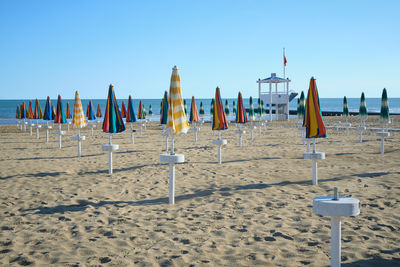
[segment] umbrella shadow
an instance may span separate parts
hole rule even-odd
[[[42,157],[24,158],[19,158],[14,160],[35,160],[48,159],[46,160],[53,159],[63,159],[80,158],[77,156],[65,156],[61,157]],[[104,154],[102,153],[96,153],[98,154],[82,155],[81,154],[81,158],[90,157],[99,156]]]
[[[117,172],[130,171],[146,167],[155,166],[161,165],[159,163],[155,163],[153,164],[147,164],[135,166],[125,168],[121,168],[117,169],[113,168],[113,173]],[[106,169],[102,170],[91,171],[83,172],[78,172],[78,175],[89,174],[89,175],[94,174],[102,174],[100,173],[108,174],[108,169]]]
[[[282,159],[279,157],[260,157],[262,158],[248,159],[239,159],[224,161],[221,162],[225,163],[229,163],[246,162],[260,160],[265,160],[278,159]],[[204,164],[216,164],[217,162],[218,161],[206,162],[202,162],[198,161],[200,162],[189,162],[187,163]]]
[[[44,173],[26,174],[19,174],[2,177],[0,177],[0,180],[4,180],[20,176],[22,177],[29,178],[41,178],[49,176],[51,177],[55,177],[64,174],[68,174],[65,172],[42,172]]]

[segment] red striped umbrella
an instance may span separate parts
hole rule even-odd
[[[243,100],[241,92],[239,92],[238,95],[237,106],[236,119],[236,123],[246,123],[247,121],[247,115],[246,111],[244,107]]]

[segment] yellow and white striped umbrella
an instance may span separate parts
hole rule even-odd
[[[185,112],[182,97],[182,92],[180,82],[180,77],[178,71],[178,67],[174,66],[171,77],[171,80],[169,92],[169,106],[167,124],[167,129],[170,134],[187,133],[189,126]]]
[[[74,106],[72,124],[73,126],[78,128],[82,128],[86,126],[86,122],[84,112],[82,106],[81,99],[80,99],[78,91],[76,91],[75,95],[75,99]]]

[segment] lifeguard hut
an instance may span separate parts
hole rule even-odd
[[[263,79],[258,79],[259,98],[266,104],[269,105],[269,109],[270,121],[272,121],[272,105],[275,105],[275,116],[277,120],[289,120],[289,101],[298,94],[294,93],[289,95],[289,83],[292,81],[288,78],[284,79],[276,76],[276,73],[271,73],[271,77]],[[262,91],[261,84],[269,84],[269,91]],[[278,84],[283,84],[283,89],[281,88],[278,89]],[[273,83],[275,87],[273,92]]]

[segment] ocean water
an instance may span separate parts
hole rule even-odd
[[[29,99],[24,100],[0,100],[0,124],[13,124],[17,122],[15,118],[17,105],[19,105],[24,101],[27,107],[29,106]],[[343,107],[343,98],[320,98],[321,111],[342,111]],[[148,115],[150,105],[152,106],[153,116],[146,117],[153,121],[158,121],[160,112],[161,99],[141,99]],[[366,103],[368,112],[380,112],[381,99],[379,98],[366,98]],[[200,110],[200,102],[204,104],[205,119],[210,119],[210,109],[211,99],[196,99],[198,111]],[[400,98],[389,98],[389,108],[391,113],[400,113]],[[350,112],[358,112],[360,102],[360,98],[348,98],[348,106]],[[97,106],[99,103],[103,114],[104,115],[106,103],[106,99],[95,99],[93,100],[94,109],[97,110]],[[67,102],[69,102],[71,114],[72,114],[74,101],[73,99],[63,99],[62,101],[65,112]],[[233,119],[232,112],[232,104],[234,100],[237,105],[237,99],[223,99],[223,103],[225,106],[225,100],[228,100],[231,115],[227,119]],[[290,101],[290,110],[297,110],[297,98]],[[135,113],[136,115],[138,108],[139,100],[134,99],[133,102]],[[88,99],[81,99],[85,112],[89,101]],[[126,108],[128,100],[119,99],[117,100],[119,107],[121,107],[123,100]],[[186,99],[188,114],[190,112],[191,99]],[[45,99],[40,99],[39,102],[43,111],[45,105]],[[245,107],[249,107],[249,98],[243,99]],[[254,109],[257,107],[257,99],[253,98]],[[51,101],[53,105],[57,105],[57,99],[52,99]],[[34,100],[32,100],[32,108],[34,108]]]

